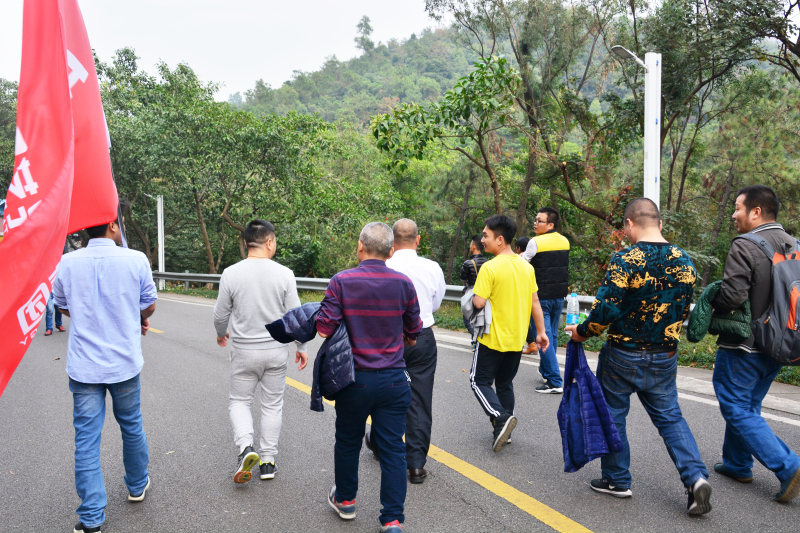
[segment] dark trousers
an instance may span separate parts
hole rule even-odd
[[[479,343],[474,353],[473,362],[470,376],[471,386],[482,407],[488,416],[495,418],[507,413],[513,415],[515,403],[513,384],[513,380],[518,371],[521,357],[521,351],[509,352],[500,352],[489,348]],[[491,388],[494,382],[496,391]]]
[[[380,498],[382,509],[379,519],[382,524],[397,520],[404,523],[404,505],[407,487],[406,474],[407,466],[403,438],[406,416],[411,400],[411,389],[406,372],[402,369],[387,369],[374,371],[355,371],[355,382],[334,395],[336,418],[335,467],[336,497],[337,501],[355,500],[358,488],[358,473],[359,459],[367,418],[371,415],[374,432],[372,436],[373,441],[380,450],[381,481]]]
[[[406,418],[406,455],[408,469],[419,469],[425,466],[431,439],[432,417],[432,401],[434,382],[434,377],[437,361],[437,348],[435,338],[431,328],[424,328],[418,338],[416,345],[412,347],[405,347],[404,356],[407,371],[411,379],[411,403]]]

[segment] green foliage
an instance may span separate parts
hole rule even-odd
[[[14,170],[14,149],[16,126],[16,104],[18,84],[17,83],[0,78],[0,190],[5,191],[10,185]]]
[[[344,120],[363,128],[368,126],[373,115],[384,113],[401,102],[423,102],[435,100],[452,87],[458,78],[465,76],[475,55],[456,46],[447,30],[426,30],[418,36],[414,35],[403,41],[391,40],[386,44],[379,43],[359,57],[340,62],[335,56],[329,57],[318,71],[312,72],[295,71],[292,79],[276,90],[261,80],[256,82],[254,88],[246,92],[241,108],[259,115],[272,113],[284,115],[293,110],[302,113],[316,113],[326,121],[333,122]]]

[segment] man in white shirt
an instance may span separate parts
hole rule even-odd
[[[393,225],[394,243],[394,255],[385,262],[388,267],[404,274],[413,282],[417,295],[423,328],[414,347],[405,347],[404,354],[406,370],[411,380],[412,399],[406,418],[406,456],[409,475],[409,480],[413,483],[423,483],[427,475],[425,467],[431,438],[432,416],[432,398],[437,356],[436,342],[432,329],[434,322],[433,314],[440,306],[446,290],[446,285],[442,269],[436,262],[418,256],[416,251],[420,241],[416,223],[409,219],[400,219]],[[367,446],[377,455],[379,451],[371,444],[369,432],[365,438]]]

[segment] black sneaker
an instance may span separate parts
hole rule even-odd
[[[245,483],[250,481],[252,476],[251,470],[259,461],[259,456],[254,450],[252,446],[247,446],[238,457],[238,465],[237,470],[234,476],[234,483]]]
[[[712,508],[710,502],[710,498],[712,491],[711,485],[705,479],[701,477],[694,485],[686,490],[688,497],[687,510],[689,515],[696,516],[708,513]]]
[[[379,453],[377,447],[373,443],[371,439],[371,432],[367,431],[365,434],[364,441],[367,448],[372,452],[375,459],[379,461]]]
[[[274,461],[269,463],[260,462],[260,479],[265,480],[269,479],[273,479],[277,470]]]
[[[146,492],[149,488],[151,483],[148,475],[148,477],[146,485],[140,494],[136,495],[129,493],[128,496],[128,501],[135,502],[142,502],[145,498]]]
[[[500,452],[507,443],[512,431],[513,431],[517,424],[517,420],[515,416],[506,413],[495,419],[494,424],[494,442],[492,448],[494,452]]]
[[[77,523],[74,528],[74,533],[101,533],[101,526],[91,527],[87,527],[82,524],[82,522]]]
[[[539,393],[548,394],[563,394],[563,387],[556,387],[552,385],[549,381],[545,381],[545,383],[535,388],[535,392]]]
[[[626,488],[618,487],[612,484],[606,479],[595,479],[590,482],[590,488],[594,491],[611,495],[618,498],[628,498],[632,496],[631,488]]]

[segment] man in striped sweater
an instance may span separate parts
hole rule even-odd
[[[406,494],[406,448],[403,438],[406,416],[411,400],[410,379],[405,371],[404,344],[413,346],[423,327],[415,287],[408,277],[387,267],[385,261],[393,254],[393,231],[386,224],[375,222],[366,225],[360,235],[357,249],[358,267],[338,273],[330,281],[317,320],[317,330],[323,338],[332,335],[343,320],[347,328],[354,358],[355,382],[334,395],[336,415],[335,483],[328,496],[329,503],[342,519],[355,519],[355,499],[358,488],[358,473],[359,457],[367,419],[370,415],[374,430],[372,444],[378,448],[382,473],[380,497],[382,509],[379,519],[384,533],[401,533],[404,520],[404,505]]]

